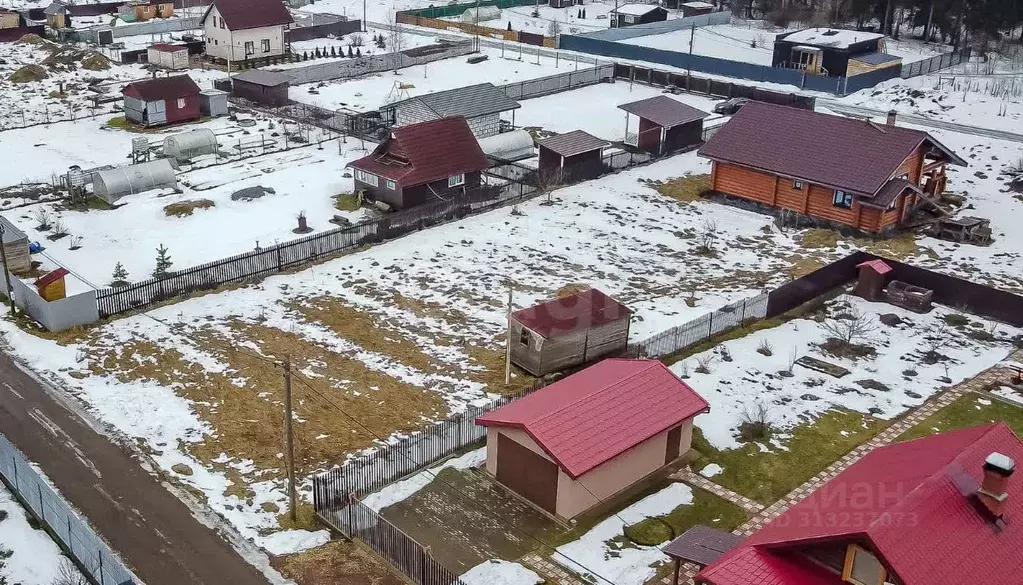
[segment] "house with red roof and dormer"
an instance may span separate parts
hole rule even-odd
[[[966,585],[1023,583],[1023,494],[1014,494],[1009,482],[1017,461],[1023,458],[1023,443],[1005,423],[996,423],[894,444],[874,450],[704,568],[694,579],[698,585]]]

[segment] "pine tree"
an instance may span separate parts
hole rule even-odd
[[[512,24],[509,20],[508,22],[507,29],[509,31],[513,31]]]
[[[349,58],[353,58],[354,56],[353,48],[352,45],[349,45],[348,48],[347,55]]]
[[[168,249],[161,244],[157,249],[156,268],[152,274],[154,278],[164,278],[169,276],[172,263],[171,259],[168,254]]]
[[[331,46],[331,57],[337,57],[336,47],[335,46]]]
[[[361,48],[356,47],[356,57],[361,57]]]
[[[586,13],[585,9],[586,8],[582,9],[582,18],[585,19],[586,17]]]
[[[307,51],[303,51],[302,58],[303,61],[308,61],[309,56]]]
[[[114,288],[123,287],[128,285],[128,273],[121,262],[117,262],[112,275],[112,280],[109,285]]]
[[[314,54],[315,58],[319,58],[321,57],[321,53],[319,48],[315,48]]]

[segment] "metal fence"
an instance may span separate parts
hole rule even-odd
[[[812,96],[789,92],[772,91],[728,81],[708,78],[629,64],[617,63],[614,66],[614,78],[660,87],[670,88],[725,99],[735,97],[743,97],[759,101],[813,110],[815,106],[815,98]]]
[[[223,284],[254,281],[306,264],[325,259],[331,255],[360,246],[402,236],[417,230],[530,199],[537,193],[536,187],[520,183],[509,183],[496,187],[486,187],[463,196],[394,213],[378,219],[332,230],[175,272],[162,279],[155,278],[119,288],[106,288],[96,292],[100,316],[104,317],[145,308],[173,297],[216,288]]]
[[[351,59],[315,64],[281,71],[291,77],[294,85],[349,78],[367,74],[399,69],[465,55],[473,52],[473,44],[471,40],[453,42],[445,42],[409,49],[401,52],[367,56]]]
[[[577,36],[608,41],[617,41],[646,36],[665,34],[681,30],[686,30],[696,27],[727,24],[731,21],[731,13],[726,10],[708,14],[656,22],[647,23],[617,28],[610,28],[592,32],[581,33]]]
[[[966,62],[970,59],[971,53],[970,48],[962,48],[964,49],[954,51],[911,63],[904,64],[901,71],[901,77],[905,79],[926,74]]]
[[[571,71],[517,83],[506,84],[500,87],[509,98],[519,100],[531,99],[596,84],[614,78],[614,64],[606,63],[588,69]]]
[[[502,396],[481,406],[469,406],[465,411],[427,429],[381,447],[366,455],[358,456],[348,460],[342,465],[313,478],[314,509],[320,514],[345,505],[348,496],[362,497],[415,472],[422,470],[452,454],[483,439],[486,435],[485,428],[476,424],[475,419],[517,399],[535,392],[545,386],[545,382],[537,381],[530,387],[516,394]]]
[[[656,358],[672,354],[707,340],[713,336],[749,321],[762,319],[767,316],[769,295],[765,293],[729,304],[689,322],[661,332],[636,343],[629,344],[625,354],[631,357]]]
[[[4,436],[0,434],[0,478],[38,521],[45,526],[61,547],[92,580],[99,585],[124,585],[134,583],[134,577],[103,541],[54,489],[31,466],[18,449],[11,444]]]

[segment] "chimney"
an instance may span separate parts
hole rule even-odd
[[[1014,471],[1015,463],[1013,459],[1001,453],[993,452],[987,457],[983,466],[983,478],[981,486],[978,490],[977,495],[979,500],[996,519],[1002,516],[1008,496],[1007,490],[1009,479]]]
[[[894,110],[890,110],[887,114],[887,120],[886,124],[889,126],[895,126],[896,124],[897,112]]]

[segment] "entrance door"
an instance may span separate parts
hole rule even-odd
[[[669,430],[667,434],[667,443],[664,463],[667,464],[677,459],[680,454],[680,445],[682,430],[682,426],[681,425]]]
[[[556,514],[558,475],[557,465],[499,432],[498,444],[497,480],[508,488],[529,500],[548,512]]]

